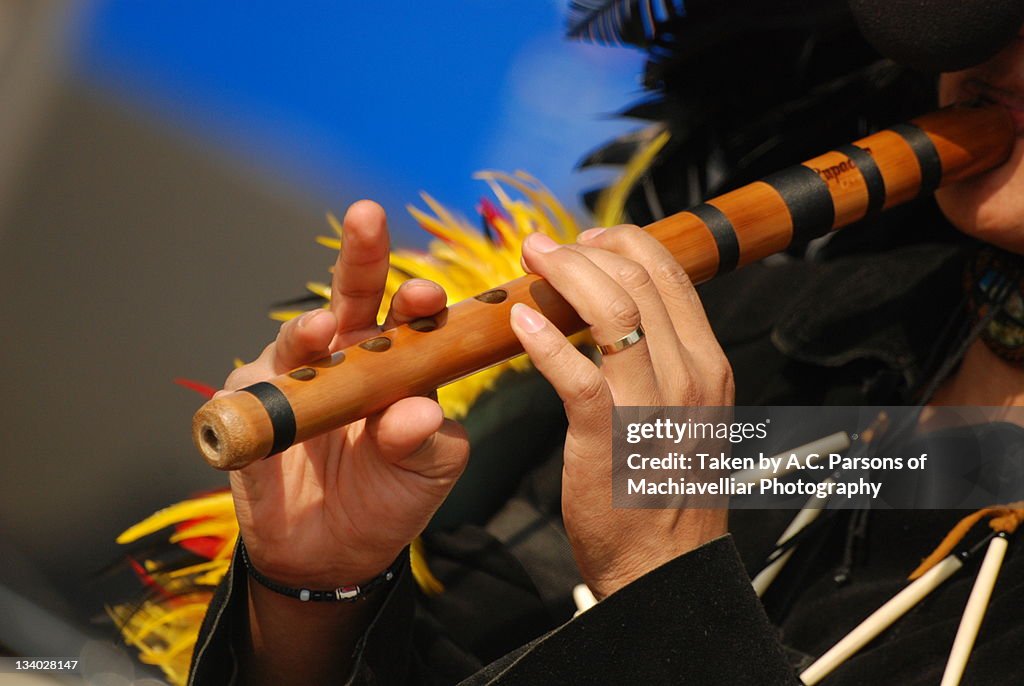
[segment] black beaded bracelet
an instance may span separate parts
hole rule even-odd
[[[377,588],[390,582],[398,576],[401,566],[407,558],[407,554],[404,550],[393,564],[376,577],[365,584],[344,586],[328,590],[318,590],[293,588],[277,583],[260,573],[251,563],[243,540],[239,537],[238,546],[240,555],[249,575],[256,581],[266,588],[279,594],[306,602],[310,601],[327,602],[353,602],[363,599],[371,592]]]

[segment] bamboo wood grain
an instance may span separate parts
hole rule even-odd
[[[518,301],[539,310],[567,335],[587,326],[564,300],[540,277],[526,276],[488,292],[488,298],[472,298],[453,305],[434,322],[422,321],[392,329],[369,341],[347,348],[330,358],[269,380],[290,404],[295,430],[293,444],[372,414],[405,397],[426,394],[436,388],[523,352],[509,325],[509,310]],[[1007,159],[1014,141],[1014,126],[1007,112],[999,106],[949,108],[921,117],[910,122],[928,135],[941,163],[941,184],[947,184],[993,168]],[[268,455],[275,442],[275,427],[262,400],[243,389],[207,402],[193,417],[193,439],[206,460],[217,469],[237,469]],[[731,224],[739,250],[738,267],[754,262],[789,247],[794,234],[793,201],[767,182],[759,181],[712,199],[707,204],[721,211]],[[705,223],[691,211],[683,211],[645,227],[676,257],[695,283],[705,282],[719,272],[719,244]],[[886,129],[854,143],[871,156],[884,181],[885,209],[912,199],[920,193],[923,174],[916,152],[903,136]],[[866,178],[848,156],[834,150],[802,164],[826,183],[835,215],[831,226],[817,227],[822,232],[844,226],[865,217],[870,194]]]

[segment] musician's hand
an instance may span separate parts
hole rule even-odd
[[[692,283],[670,253],[650,235],[633,226],[618,226],[602,232],[595,230],[582,234],[578,245],[560,247],[537,233],[524,244],[524,266],[548,280],[591,326],[593,338],[600,343],[611,343],[634,331],[642,320],[647,337],[626,350],[605,356],[600,368],[578,352],[558,330],[540,314],[520,304],[513,308],[511,325],[539,371],[551,382],[564,403],[570,423],[564,453],[562,500],[564,522],[584,579],[600,599],[663,563],[726,532],[726,509],[656,510],[612,509],[611,504],[611,417],[613,404],[645,406],[672,405],[699,406],[731,406],[734,396],[731,369],[712,332]]]
[[[297,445],[280,454],[231,473],[231,483],[241,532],[253,565],[271,579],[290,586],[323,589],[369,581],[386,569],[406,545],[420,533],[464,469],[469,451],[466,436],[460,425],[444,419],[439,405],[431,398],[414,397],[401,400],[378,414]],[[256,361],[234,371],[226,381],[225,390],[238,389],[309,362],[380,332],[376,319],[388,269],[388,236],[384,211],[373,202],[354,203],[345,216],[343,246],[334,270],[331,309],[313,311],[283,325],[275,342],[270,344]],[[446,295],[439,285],[421,279],[405,283],[393,300],[384,328],[440,312],[446,305]]]

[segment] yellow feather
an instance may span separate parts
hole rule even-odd
[[[319,244],[335,251],[339,251],[341,247],[341,241],[340,239],[323,236],[316,236],[315,241]]]
[[[214,560],[197,564],[168,572],[167,576],[172,579],[177,579],[186,576],[195,574],[213,569],[220,568],[224,563],[220,560]]]
[[[178,543],[185,540],[202,537],[213,536],[217,537],[232,536],[237,529],[233,511],[230,518],[219,518],[208,521],[203,521],[176,532],[169,538],[169,542],[174,543]]]
[[[636,152],[625,166],[621,175],[617,181],[602,192],[598,199],[595,209],[595,216],[598,226],[607,227],[621,223],[624,218],[625,204],[630,193],[640,179],[645,174],[653,160],[669,141],[671,133],[667,130],[662,130]],[[651,131],[659,130],[662,125],[655,125]]]
[[[420,196],[428,206],[433,211],[440,221],[449,226],[454,227],[458,227],[460,223],[456,217],[452,214],[442,205],[425,192],[421,192]]]
[[[343,238],[343,225],[332,212],[326,212],[326,218],[330,226],[340,240]]]
[[[331,286],[318,282],[313,282],[311,281],[306,283],[306,289],[318,296],[327,300],[330,300],[332,291]]]
[[[205,574],[198,575],[195,580],[196,584],[208,586],[215,586],[219,584],[229,569],[229,565],[226,560],[222,568],[213,569]],[[233,550],[234,546],[233,544],[228,550]]]
[[[199,604],[192,604],[170,611],[148,620],[137,629],[134,633],[136,640],[143,640],[156,627],[160,625],[169,624],[191,614],[200,614],[200,620],[201,615],[205,613],[206,606]]]
[[[411,570],[417,584],[425,595],[431,596],[440,594],[444,589],[444,585],[434,576],[429,567],[425,558],[425,550],[421,539],[418,537],[412,541],[410,548],[410,564]]]
[[[306,313],[308,310],[274,310],[269,313],[269,317],[273,320],[283,322],[289,321],[298,317]]]
[[[230,492],[209,495],[201,498],[183,501],[170,506],[155,513],[141,522],[129,528],[117,537],[116,542],[120,544],[131,543],[145,536],[177,523],[198,517],[213,515],[226,512],[233,512],[233,504]]]
[[[413,278],[423,278],[435,281],[443,285],[451,279],[441,265],[436,265],[419,255],[402,252],[398,252],[391,255],[392,267],[401,271]],[[408,279],[402,279],[403,282]]]

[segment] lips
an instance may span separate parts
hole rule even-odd
[[[1012,90],[998,87],[976,79],[971,79],[964,83],[963,89],[970,99],[982,99],[1002,105],[1008,109],[1015,123],[1018,136],[1024,135],[1024,87]]]

